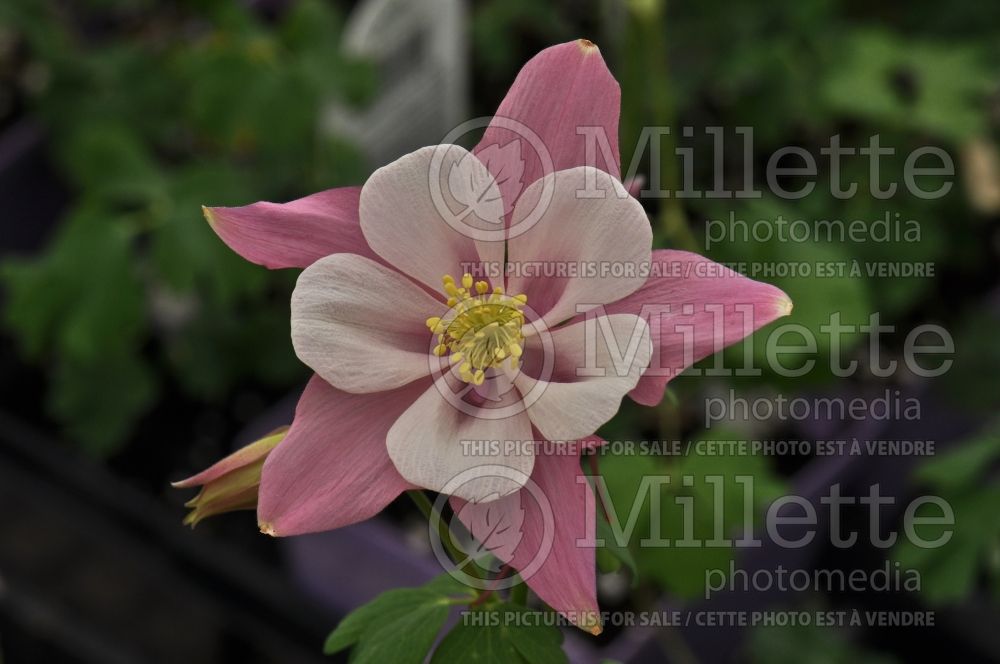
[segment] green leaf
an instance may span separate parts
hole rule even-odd
[[[420,663],[424,660],[454,604],[473,601],[476,592],[446,574],[421,587],[397,589],[383,593],[367,604],[350,613],[328,637],[324,646],[324,653],[332,654],[354,645],[350,661],[360,663]]]
[[[849,632],[813,626],[783,626],[779,627],[759,627],[753,630],[749,642],[749,661],[761,664],[842,664],[846,663],[859,664],[893,664],[896,660],[889,656],[867,650],[863,646],[853,643],[844,636]]]
[[[962,600],[974,590],[977,577],[984,570],[1000,579],[1000,573],[995,562],[1000,539],[1000,513],[995,509],[1000,503],[1000,483],[983,484],[985,475],[1000,453],[1000,434],[994,425],[979,436],[964,443],[957,449],[923,464],[914,475],[932,488],[954,511],[954,525],[920,526],[918,534],[923,540],[934,541],[948,530],[952,532],[951,538],[942,546],[923,548],[903,538],[893,551],[893,557],[905,568],[920,572],[922,594],[931,604],[946,604]],[[935,508],[935,517],[941,513]]]
[[[62,148],[63,161],[77,186],[88,192],[89,196],[113,203],[138,204],[144,203],[163,193],[163,183],[160,171],[153,161],[141,139],[135,132],[121,125],[104,122],[93,124],[84,124],[72,133]]]
[[[622,561],[616,557],[606,548],[596,548],[595,553],[596,565],[599,572],[605,574],[618,572],[622,567]]]
[[[249,184],[237,170],[222,162],[204,162],[187,166],[175,172],[170,182],[169,199],[156,208],[156,226],[151,238],[153,261],[159,273],[171,288],[181,293],[196,292],[207,300],[212,310],[221,305],[231,305],[241,298],[259,295],[269,281],[269,272],[244,260],[226,246],[211,229],[201,211],[201,205],[240,205],[253,198]]]
[[[620,456],[611,455],[600,457],[600,472],[606,486],[610,500],[609,510],[613,509],[622,526],[629,516],[642,483],[643,477],[665,474],[665,465],[657,458],[647,455],[634,455]],[[649,500],[644,500],[638,504],[641,511],[636,522],[641,525],[648,521]]]
[[[990,464],[1000,456],[1000,428],[996,428],[962,444],[958,448],[925,462],[915,473],[916,478],[937,488],[956,489],[973,482],[987,470]]]
[[[134,421],[148,409],[155,397],[158,381],[138,351],[146,330],[145,291],[133,263],[130,219],[108,216],[101,208],[84,206],[66,220],[46,254],[34,260],[5,263],[2,276],[10,298],[4,319],[30,358],[51,362],[53,369],[47,407],[66,428],[70,436],[90,452],[102,456],[115,450],[125,439]]]
[[[106,456],[118,450],[125,441],[134,422],[152,406],[158,394],[156,377],[142,358],[126,353],[110,352],[99,360],[90,363],[67,359],[56,365],[48,398],[49,409],[65,426],[70,437],[78,442],[87,453],[96,456]]]
[[[597,520],[597,537],[605,542],[604,547],[598,549],[597,552],[599,558],[603,555],[608,555],[619,564],[616,567],[607,571],[616,571],[623,564],[628,567],[632,575],[633,585],[638,578],[638,569],[634,558],[628,547],[623,545],[619,544],[609,523],[604,519],[603,515],[598,515]]]
[[[0,313],[24,354],[49,369],[49,409],[91,451],[109,452],[128,435],[132,423],[148,408],[161,379],[153,370],[172,372],[189,397],[218,401],[239,384],[286,387],[300,379],[303,370],[288,342],[288,301],[295,275],[274,273],[246,262],[219,240],[202,218],[200,205],[243,205],[258,200],[289,200],[335,184],[363,181],[368,171],[345,142],[322,134],[319,119],[329,98],[362,98],[373,89],[374,67],[348,59],[340,50],[341,10],[322,0],[306,0],[278,17],[265,17],[237,3],[192,3],[146,16],[158,38],[138,40],[128,27],[130,15],[150,0],[89,0],[92,5],[120,5],[99,39],[81,39],[80,26],[94,17],[87,6],[65,12],[46,2],[11,0],[0,9],[0,23],[8,25],[29,58],[36,83],[24,88],[31,116],[42,123],[60,175],[70,185],[75,197],[50,246],[36,258],[3,261],[1,268],[6,307]]]
[[[954,355],[954,363],[950,370],[938,379],[942,384],[942,393],[952,407],[964,413],[972,413],[991,416],[996,412],[996,377],[1000,372],[1000,346],[997,342],[996,331],[1000,326],[1000,316],[983,307],[973,307],[974,311],[967,313],[958,324],[954,333],[955,347],[962,350]]]
[[[110,351],[122,346],[131,347],[144,330],[144,291],[131,257],[131,235],[127,218],[117,218],[96,207],[82,207],[66,221],[46,253],[35,260],[6,263],[2,275],[11,296],[5,315],[6,320],[30,355],[35,356],[48,351],[83,361],[94,362]]]
[[[556,664],[569,661],[562,649],[563,634],[556,626],[543,625],[539,626],[523,626],[513,633],[514,646],[528,664]],[[524,607],[512,605],[504,605],[504,612],[526,614],[529,610]],[[536,611],[535,616],[539,615]]]
[[[500,604],[494,606],[479,608],[468,613],[461,622],[446,635],[432,657],[431,664],[449,664],[453,662],[475,662],[479,664],[508,664],[522,662],[529,664],[557,664],[568,661],[561,647],[563,633],[555,626],[538,624],[541,618],[539,612],[509,604]]]
[[[659,537],[672,543],[684,539],[689,526],[694,539],[700,540],[700,545],[691,547],[655,546],[634,548],[633,553],[640,577],[651,579],[678,596],[694,597],[703,595],[706,571],[712,569],[726,569],[733,556],[733,547],[707,545],[717,534],[715,514],[722,516],[722,538],[731,539],[742,535],[746,511],[744,486],[736,480],[737,476],[752,476],[754,505],[749,507],[752,514],[783,491],[783,485],[773,473],[766,458],[754,455],[740,456],[729,453],[730,448],[724,445],[718,454],[691,454],[673,461],[669,467],[657,458],[643,455],[605,457],[601,459],[601,470],[620,526],[624,528],[634,506],[639,509],[629,544],[634,545],[651,535],[650,502],[657,501],[660,508]],[[643,477],[667,476],[669,481],[651,496],[643,488]],[[717,504],[717,490],[708,476],[721,476],[722,504]],[[717,429],[703,436],[713,440],[728,439],[725,431]],[[690,500],[693,517],[689,517],[680,501]],[[691,486],[684,486],[683,477],[691,477]],[[691,451],[700,449],[695,443]]]
[[[824,97],[833,108],[841,109],[880,124],[935,132],[941,136],[959,141],[983,132],[986,118],[980,107],[992,79],[981,54],[971,47],[954,44],[942,44],[902,38],[884,30],[859,30],[843,43],[843,59],[823,88]]]

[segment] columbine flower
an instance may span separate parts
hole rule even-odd
[[[184,505],[192,509],[182,522],[194,528],[202,519],[224,513],[239,510],[256,509],[262,468],[269,453],[284,439],[288,427],[281,427],[264,437],[236,451],[205,470],[189,478],[172,484],[174,488],[182,489],[201,487],[199,493]]]
[[[743,277],[692,253],[651,249],[651,229],[640,205],[621,185],[617,137],[620,91],[594,44],[583,39],[544,50],[523,68],[473,154],[453,145],[422,149],[376,171],[364,186],[330,190],[288,203],[205,209],[207,219],[223,240],[246,259],[273,268],[304,267],[292,299],[292,340],[298,356],[316,372],[302,396],[286,440],[266,458],[257,515],[263,532],[283,536],[333,529],[374,516],[403,491],[416,487],[451,493],[456,512],[474,533],[478,521],[516,510],[523,535],[504,561],[521,570],[550,536],[552,550],[527,581],[540,598],[584,628],[597,633],[594,550],[577,546],[595,520],[589,485],[580,481],[579,449],[603,443],[591,434],[614,414],[626,393],[641,404],[656,405],[670,376],[791,310],[790,300],[778,289]],[[549,265],[652,265],[652,277],[636,270],[616,277],[479,273],[477,267]],[[584,440],[573,454],[533,453],[532,448],[466,447],[462,442],[554,440]],[[470,229],[511,228],[537,214],[527,230],[487,240],[446,221],[465,205]],[[518,489],[528,475],[554,508],[554,533],[544,533],[542,511]],[[578,126],[604,129],[611,152],[590,149]],[[532,152],[515,127],[526,127],[548,150],[548,162]],[[461,474],[472,478],[456,487],[448,484]],[[613,352],[628,346],[625,363]],[[485,463],[494,470],[476,474]]]

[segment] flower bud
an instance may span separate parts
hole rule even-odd
[[[288,426],[279,428],[263,438],[236,451],[200,473],[181,481],[172,483],[172,487],[181,489],[201,486],[199,493],[184,505],[191,509],[182,522],[192,527],[205,518],[219,514],[239,510],[256,509],[262,468],[267,455],[282,441],[288,430]]]

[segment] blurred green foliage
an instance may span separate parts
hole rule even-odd
[[[680,191],[683,177],[674,148],[693,150],[693,190],[708,191],[715,185],[714,142],[706,127],[726,127],[723,164],[727,190],[743,188],[743,144],[732,128],[753,127],[754,184],[764,195],[749,199],[670,198],[644,201],[653,213],[656,244],[705,251],[709,219],[729,225],[731,219],[773,227],[778,220],[839,221],[913,220],[919,225],[920,241],[854,242],[815,236],[804,241],[760,240],[730,233],[709,248],[708,255],[721,262],[765,265],[907,263],[933,263],[934,279],[862,275],[796,276],[749,274],[785,289],[796,305],[792,315],[772,325],[801,325],[817,338],[816,369],[793,382],[768,370],[764,354],[767,329],[726,352],[727,367],[742,367],[746,343],[764,376],[751,378],[754,391],[820,389],[837,380],[828,370],[829,337],[819,330],[837,311],[843,324],[863,324],[875,312],[904,333],[917,323],[950,321],[967,312],[968,323],[952,329],[958,347],[977,338],[976,350],[957,356],[955,382],[983,409],[995,408],[994,372],[981,370],[997,354],[979,304],[992,286],[970,276],[989,272],[993,253],[982,241],[984,224],[998,213],[975,210],[966,196],[970,175],[961,171],[961,153],[974,141],[996,153],[997,96],[1000,91],[1000,47],[993,30],[977,21],[980,4],[962,1],[947,10],[949,21],[916,21],[913,3],[863,6],[829,0],[781,0],[769,3],[666,3],[638,0],[631,3],[598,3],[611,14],[596,38],[623,88],[621,135],[623,171],[631,164],[644,126],[669,126],[675,130],[661,145],[660,170],[664,189]],[[681,510],[674,498],[694,497],[695,538],[711,538],[712,487],[701,480],[709,473],[725,476],[724,517],[726,534],[741,532],[744,516],[741,492],[731,479],[737,474],[754,477],[756,513],[783,488],[767,458],[686,457],[681,459],[634,456],[602,457],[600,466],[619,516],[626,515],[644,475],[693,476],[694,487],[668,486],[660,495],[662,535],[675,540],[682,535]],[[639,530],[631,541],[640,576],[679,597],[702,595],[706,569],[727,568],[734,551],[722,548],[642,548],[637,542],[648,533]],[[665,400],[658,422],[626,408],[601,431],[611,440],[746,438],[747,431],[703,431],[684,410]],[[957,174],[949,194],[929,201],[904,189],[903,161],[913,150],[928,145],[942,148],[955,160]],[[794,200],[775,196],[763,178],[768,159],[777,149],[801,145],[818,163],[817,186],[809,195]],[[858,183],[857,195],[844,198],[831,193],[831,164],[820,156],[835,134],[846,148],[866,148],[872,135],[896,151],[880,159],[880,184],[899,183],[897,193],[887,200],[874,195],[869,184],[870,161],[843,157],[839,182]],[[782,648],[798,657],[805,642],[828,637],[796,633],[761,640],[759,661],[779,661]],[[700,391],[747,386],[747,379],[700,377],[672,382],[682,405]],[[978,566],[995,534],[990,530],[965,538],[965,556]],[[865,357],[865,336],[857,332],[843,336],[842,357]],[[858,655],[852,646],[832,644],[827,661],[846,661]],[[980,487],[966,492],[966,509],[989,503]],[[655,173],[648,148],[639,155],[640,172]],[[945,12],[926,3],[919,3],[927,19]],[[903,335],[884,339],[891,354]],[[496,39],[480,49],[505,49]],[[928,179],[922,185],[929,190],[941,183]],[[968,566],[945,564],[937,567],[968,570]],[[953,292],[955,282],[965,284],[964,293]],[[693,127],[690,137],[680,134],[683,126]],[[796,190],[801,183],[793,180],[785,188]],[[863,371],[852,380],[870,380]]]
[[[265,19],[238,2],[189,2],[168,5],[144,0],[84,2],[10,0],[0,10],[0,19],[23,43],[45,81],[32,100],[32,112],[46,123],[54,154],[78,198],[48,253],[36,260],[10,261],[1,270],[10,297],[6,320],[28,355],[53,367],[51,408],[88,447],[110,452],[152,402],[166,375],[199,398],[216,399],[245,377],[285,385],[299,374],[287,343],[270,343],[285,332],[267,313],[279,307],[290,280],[244,264],[203,228],[198,207],[284,199],[363,178],[366,168],[346,141],[317,132],[317,116],[328,99],[362,104],[377,85],[371,67],[344,58],[339,49],[341,18],[337,5],[319,0],[292,1],[277,19]],[[794,143],[816,155],[832,134],[841,134],[844,146],[862,147],[873,133],[897,150],[882,170],[898,179],[905,153],[924,144],[940,145],[956,156],[968,140],[993,140],[988,101],[995,94],[1000,51],[975,2],[950,7],[948,21],[920,21],[918,12],[888,22],[883,11],[827,0],[688,4],[591,2],[585,12],[567,12],[560,4],[505,0],[476,3],[470,24],[480,102],[489,113],[522,62],[544,45],[584,33],[598,41],[623,88],[622,131],[623,165],[630,165],[643,125],[691,125],[695,134],[664,145],[665,186],[678,189],[675,144],[711,155],[707,126],[753,126],[758,174],[775,148]],[[746,242],[735,236],[709,249],[717,260],[770,262],[929,261],[973,273],[987,258],[977,246],[976,220],[959,187],[934,202],[898,194],[889,204],[866,193],[840,200],[821,187],[804,199],[646,201],[657,217],[657,243],[705,249],[703,221],[710,219],[829,219],[873,221],[889,211],[921,224],[921,242]],[[816,331],[836,309],[845,322],[863,322],[872,311],[903,318],[942,300],[930,279],[763,277],[788,291],[797,305],[788,322]],[[712,159],[700,157],[695,164],[696,189],[712,187]],[[867,163],[845,160],[844,181],[866,182]],[[95,377],[113,374],[104,401],[88,393]],[[742,145],[730,135],[725,163],[741,157]],[[742,172],[727,170],[728,188],[739,188]],[[757,335],[754,354],[760,360],[764,335]],[[640,171],[651,172],[646,153]]]
[[[932,490],[933,495],[943,498],[954,512],[954,527],[921,525],[919,535],[925,541],[935,541],[947,531],[953,531],[950,539],[944,546],[920,547],[908,539],[901,541],[894,551],[896,559],[905,567],[918,570],[921,576],[921,592],[931,604],[948,604],[961,600],[972,593],[980,576],[989,577],[995,597],[1000,598],[1000,512],[996,509],[1000,502],[1000,484],[994,474],[1000,459],[1000,423],[994,423],[977,436],[962,443],[956,449],[927,461],[919,467],[914,478],[919,484]],[[940,517],[940,510],[934,507],[926,516]],[[915,517],[925,516],[919,509]]]
[[[815,192],[799,200],[781,200],[767,193],[761,199],[723,200],[692,199],[685,202],[703,248],[698,225],[708,219],[766,220],[862,220],[869,223],[888,214],[920,224],[921,241],[847,243],[820,239],[803,242],[745,242],[737,236],[714,248],[709,254],[722,261],[833,262],[858,261],[934,262],[940,272],[969,258],[968,245],[977,241],[977,216],[963,194],[959,157],[964,145],[973,140],[991,140],[990,101],[997,95],[1000,48],[987,30],[980,39],[955,39],[923,33],[904,33],[880,20],[888,8],[864,10],[829,0],[807,0],[803,2],[743,3],[736,7],[717,2],[671,5],[664,32],[669,48],[673,93],[672,124],[694,126],[694,137],[679,142],[695,149],[695,189],[709,190],[713,183],[712,144],[703,129],[708,126],[753,127],[757,187],[764,190],[763,173],[767,158],[784,145],[802,146],[818,160]],[[859,322],[876,310],[886,318],[904,318],[918,307],[926,311],[933,280],[902,277],[764,278],[786,290],[797,306],[785,323],[800,323],[813,331],[836,310],[845,322]],[[845,147],[864,148],[873,134],[896,153],[880,158],[881,180],[899,182],[898,192],[882,201],[869,192],[869,162],[863,157],[843,157],[841,182],[858,182],[858,195],[840,199],[830,192],[830,168],[819,152],[837,134]],[[955,160],[957,173],[950,193],[933,201],[916,197],[902,187],[903,164],[907,154],[924,145],[940,146]],[[731,132],[727,136],[725,164],[738,164],[743,146]],[[649,115],[640,108],[622,122],[633,135]],[[736,165],[727,172],[728,189],[739,189],[742,170]],[[981,250],[967,267],[983,266],[990,256]],[[726,21],[715,20],[725,10]],[[642,57],[627,51],[623,57]]]
[[[241,205],[257,200],[285,200],[321,189],[362,180],[367,168],[345,140],[318,132],[318,116],[327,101],[360,104],[374,91],[374,73],[367,63],[348,60],[340,52],[341,15],[333,4],[319,0],[296,2],[274,22],[254,14],[245,4],[226,1],[169,3],[135,1],[74,3],[13,0],[0,7],[0,21],[22,39],[35,65],[47,73],[48,80],[31,101],[33,113],[44,122],[57,164],[75,194],[74,204],[45,253],[36,258],[5,261],[0,274],[10,297],[4,320],[28,357],[51,367],[50,409],[76,439],[97,455],[115,451],[169,380],[197,399],[221,400],[242,380],[287,387],[305,375],[288,344],[287,299],[294,275],[268,272],[239,258],[211,233],[201,216],[200,205]]]
[[[760,664],[893,664],[899,660],[888,655],[873,652],[860,645],[851,642],[847,632],[813,625],[807,626],[792,625],[777,627],[764,627],[753,630],[748,649],[749,661]]]
[[[770,470],[766,457],[699,452],[701,442],[732,440],[731,432],[716,429],[695,437],[689,450],[683,456],[658,458],[650,455],[607,455],[600,458],[600,471],[606,482],[607,497],[621,528],[625,528],[627,519],[635,519],[635,528],[628,541],[642,579],[656,583],[676,597],[696,599],[705,595],[706,574],[711,570],[728,570],[735,553],[733,546],[675,545],[682,540],[696,540],[703,543],[720,538],[730,540],[743,536],[745,525],[751,534],[761,523],[755,515],[749,524],[745,521],[746,514],[757,515],[762,507],[783,493],[786,485]],[[672,546],[642,546],[642,539],[666,539]],[[659,486],[642,484],[645,477],[662,477],[670,480]],[[655,504],[660,523],[653,522],[650,511]]]

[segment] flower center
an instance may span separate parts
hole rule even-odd
[[[448,297],[449,312],[443,317],[431,317],[426,322],[429,329],[438,336],[438,343],[433,350],[435,355],[442,356],[450,352],[450,362],[457,365],[461,380],[480,386],[485,378],[485,370],[501,366],[506,360],[511,370],[517,369],[522,350],[524,315],[522,309],[528,298],[523,294],[512,296],[506,295],[500,286],[494,287],[490,293],[489,283],[482,281],[474,282],[472,274],[464,274],[459,286],[451,275],[445,275],[442,279],[444,292]]]

